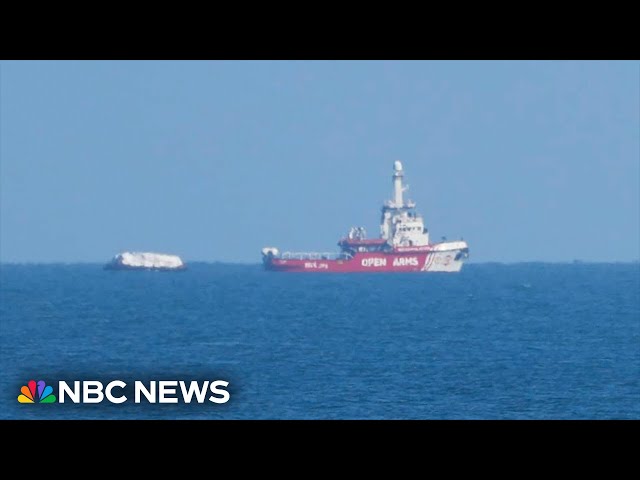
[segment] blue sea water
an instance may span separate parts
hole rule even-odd
[[[80,418],[249,419],[640,419],[640,264],[467,264],[459,274],[293,274],[266,272],[257,265],[193,264],[186,272],[104,271],[101,265],[1,265],[0,270],[0,331],[1,339],[0,418],[31,419]],[[122,404],[18,404],[19,388],[32,378],[56,386],[58,380],[162,380],[228,380],[231,397],[228,403],[155,404],[126,402]]]

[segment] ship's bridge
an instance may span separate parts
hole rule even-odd
[[[400,204],[395,203],[393,200],[388,200],[383,203],[383,210],[392,210],[396,211],[406,209],[411,209],[416,207],[416,203],[411,200],[407,200]]]

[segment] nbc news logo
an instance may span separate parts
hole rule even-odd
[[[44,380],[36,381],[31,379],[26,385],[21,387],[20,394],[17,399],[19,403],[63,403],[67,401],[71,403],[95,404],[103,402],[106,398],[109,403],[118,404],[127,402],[128,398],[125,394],[126,382],[119,380],[110,381],[105,386],[102,382],[93,380],[73,381],[71,386],[65,381],[58,381],[59,400],[53,393],[53,387],[46,385]],[[229,401],[230,393],[225,389],[230,383],[222,380],[198,382],[198,381],[167,380],[144,382],[136,380],[133,385],[133,399],[135,404],[146,403],[152,404],[159,403],[190,403],[194,400],[200,404],[207,402],[218,404],[223,404]]]

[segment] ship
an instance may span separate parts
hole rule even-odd
[[[365,227],[351,227],[347,235],[338,241],[340,251],[335,253],[307,252],[280,252],[276,247],[266,247],[262,249],[262,259],[264,267],[269,271],[298,272],[459,272],[464,262],[469,256],[469,245],[462,239],[458,241],[447,241],[443,236],[441,242],[430,242],[429,234],[421,214],[417,213],[415,202],[404,198],[404,192],[409,188],[403,184],[404,174],[402,162],[396,159],[393,166],[393,199],[385,202],[381,209],[380,234],[378,238],[367,238]]]

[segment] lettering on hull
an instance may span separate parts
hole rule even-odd
[[[365,267],[385,267],[387,264],[387,259],[385,258],[380,258],[374,257],[376,258],[363,258],[361,261],[361,265]]]
[[[452,255],[448,255],[444,256],[438,256],[434,259],[436,264],[440,264],[444,266],[448,266],[450,263],[452,259]]]
[[[305,262],[304,264],[304,268],[307,269],[328,269],[329,265],[325,262]]]
[[[419,265],[418,258],[416,257],[396,257],[393,262],[393,266],[417,266]]]

